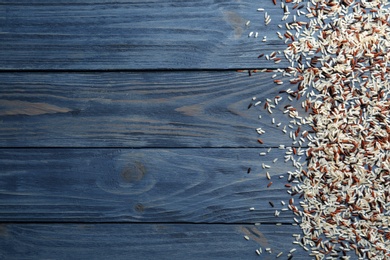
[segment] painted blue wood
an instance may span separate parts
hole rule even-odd
[[[280,201],[290,199],[284,186],[290,165],[283,163],[283,151],[274,149],[265,157],[257,154],[282,143],[288,145],[292,142],[275,126],[270,126],[272,117],[286,125],[290,119],[282,114],[283,106],[290,103],[286,98],[272,116],[258,107],[248,108],[251,97],[257,95],[259,100],[273,97],[286,86],[276,87],[270,78],[271,74],[252,74],[218,71],[214,69],[270,68],[287,67],[286,61],[276,64],[256,56],[284,50],[285,44],[276,35],[281,18],[282,10],[269,2],[240,1],[182,0],[157,1],[153,0],[0,0],[0,114],[0,259],[156,259],[259,259],[254,249],[272,247],[273,254],[263,253],[260,259],[273,259],[282,250],[285,256],[292,247],[292,234],[300,232],[299,227],[291,225],[293,215],[288,210],[275,219],[273,210],[282,208]],[[266,8],[274,23],[265,27],[263,13],[255,12],[258,7]],[[273,185],[267,189],[268,182],[260,163],[273,165],[269,171]],[[258,145],[256,127],[265,128],[264,145]],[[298,248],[293,259],[308,259],[307,253]],[[140,70],[136,73],[102,72],[105,70]],[[247,37],[250,31],[259,32],[258,39]],[[262,226],[245,225],[261,221]],[[267,42],[261,42],[263,36],[267,36]],[[47,73],[56,69],[62,73]],[[275,226],[278,221],[286,225]],[[15,73],[3,73],[10,69]],[[261,112],[262,120],[256,118]]]
[[[110,222],[114,221],[131,222],[234,223],[294,223],[293,214],[289,211],[283,211],[279,217],[274,217],[274,212],[288,206],[281,206],[281,199],[287,203],[291,197],[287,192],[287,171],[292,170],[291,163],[284,163],[282,150],[273,149],[265,156],[259,156],[259,152],[267,152],[268,149],[82,149],[39,149],[0,149],[0,222],[20,221],[25,222]],[[262,169],[262,163],[270,165],[271,169]],[[266,178],[266,171],[271,175],[271,181]],[[272,181],[272,187],[266,187]],[[298,194],[295,199],[298,206]],[[278,158],[277,162],[273,163],[274,158]],[[274,203],[273,208],[268,202]]]
[[[235,259],[275,259],[277,254],[283,252],[281,259],[287,259],[287,254],[292,248],[296,248],[293,259],[310,259],[307,252],[292,244],[293,238],[291,234],[300,230],[297,226],[286,225],[282,226],[264,225],[257,227],[249,225],[229,225],[155,224],[146,225],[132,224],[102,224],[98,225],[88,224],[70,224],[66,225],[60,224],[5,224],[0,227],[0,258],[5,259],[124,259]],[[262,248],[263,254],[259,257],[254,250]],[[265,252],[265,248],[270,248],[272,253]],[[243,236],[248,236],[250,240],[245,240]]]
[[[253,73],[250,78],[247,73],[227,72],[144,72],[136,73],[0,73],[0,147],[258,147],[256,128],[261,127],[267,132],[261,137],[264,141],[263,147],[276,147],[282,143],[291,146],[291,141],[287,135],[282,132],[282,128],[292,119],[283,113],[284,105],[291,104],[302,110],[299,102],[290,102],[285,94],[279,94],[280,90],[289,87],[276,85],[271,77],[274,73]],[[277,94],[284,98],[272,115],[263,108],[267,97],[273,99]],[[276,123],[282,122],[280,128],[271,123],[273,117]],[[259,101],[263,103],[256,107],[252,105]],[[257,96],[256,100],[252,102],[252,96]],[[262,115],[262,119],[258,120],[258,115]]]
[[[287,67],[286,61],[279,64],[256,57],[261,53],[269,54],[274,51],[283,51],[286,47],[284,41],[278,38],[276,31],[280,30],[282,34],[287,30],[278,28],[278,24],[285,25],[281,20],[283,12],[279,5],[274,6],[271,0],[263,2],[249,1],[215,1],[205,0],[171,1],[149,0],[119,1],[115,0],[109,1],[60,1],[0,1],[0,69],[54,70],[59,69],[93,70],[120,69],[227,69],[232,68]],[[256,11],[260,7],[266,8],[273,21],[268,27],[264,23],[264,14]],[[259,38],[248,37],[250,31],[259,32]],[[267,36],[267,42],[262,42],[263,36]],[[248,20],[252,21],[249,26],[244,26]]]

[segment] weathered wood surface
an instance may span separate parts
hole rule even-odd
[[[0,147],[258,147],[256,128],[260,127],[267,132],[260,138],[264,139],[264,147],[275,147],[282,143],[288,145],[292,143],[287,134],[283,134],[282,129],[292,119],[282,112],[285,104],[294,104],[297,108],[301,107],[299,103],[289,101],[286,95],[278,92],[289,87],[276,85],[271,77],[274,73],[254,73],[250,78],[247,73],[227,72],[145,72],[139,73],[0,73],[1,84],[0,91]],[[262,106],[266,98],[272,98],[279,94],[284,98],[271,116]],[[264,101],[260,106],[248,108],[249,104],[259,101]],[[283,122],[280,127],[270,123],[273,116],[277,122]],[[252,101],[252,96],[257,96],[258,100]],[[262,115],[262,119],[258,120],[258,115]]]
[[[233,1],[190,0],[162,1],[158,0],[108,1],[56,1],[10,1],[2,0],[0,4],[0,70],[118,70],[129,69],[133,70],[152,69],[225,69],[233,68],[286,67],[286,62],[275,64],[271,61],[256,58],[261,53],[269,54],[274,51],[283,51],[286,47],[284,41],[278,38],[276,31],[283,33],[287,30],[278,28],[278,24],[284,25],[285,21],[281,21],[283,11],[278,3],[275,7],[270,0],[264,1]],[[273,22],[267,27],[264,23],[264,13],[255,11],[262,6],[271,16]],[[259,38],[248,37],[250,31],[259,32]],[[251,25],[245,26],[247,20],[251,20]],[[267,36],[267,42],[262,42],[263,36]]]
[[[292,211],[284,211],[276,219],[273,212],[286,208],[291,197],[284,186],[287,182],[287,171],[292,170],[291,162],[284,163],[282,150],[273,149],[265,156],[259,156],[259,152],[264,152],[268,149],[89,149],[1,149],[0,154],[0,222],[108,222],[116,221],[149,223],[156,222],[216,223],[294,223]],[[270,165],[271,169],[262,169],[262,163]],[[266,178],[267,170],[271,176],[271,181]],[[281,200],[286,201],[286,206],[281,206]],[[267,189],[270,181],[274,183]],[[299,202],[297,194],[294,201]],[[278,158],[277,162],[273,163],[274,158]],[[273,208],[268,202],[273,202]],[[250,211],[251,206],[256,210]],[[248,175],[248,168],[252,169]]]
[[[287,254],[292,248],[296,248],[293,259],[308,259],[307,253],[297,246],[292,245],[293,238],[292,234],[299,231],[299,227],[288,225],[279,226],[271,225],[262,225],[258,227],[250,225],[218,225],[164,224],[102,224],[98,225],[90,224],[4,224],[0,226],[0,259],[106,259],[110,258],[117,259],[275,259],[278,252],[285,252],[280,259],[287,259]],[[259,257],[255,251],[260,246],[264,253]],[[272,254],[265,252],[265,248],[271,248]],[[250,237],[249,241],[245,240],[244,236]]]
[[[169,259],[274,259],[280,251],[284,252],[283,258],[287,258],[287,252],[294,247],[292,233],[300,233],[299,226],[291,226],[294,214],[284,210],[277,219],[273,211],[282,209],[281,199],[288,205],[287,172],[293,169],[290,162],[283,163],[284,151],[274,148],[265,157],[258,154],[280,144],[291,145],[291,140],[280,130],[289,123],[290,118],[282,113],[284,105],[292,103],[299,108],[299,103],[290,102],[286,96],[271,116],[260,106],[248,108],[248,104],[271,99],[289,86],[274,85],[271,73],[236,73],[236,69],[261,68],[282,68],[288,65],[284,60],[278,64],[256,56],[286,49],[285,43],[277,37],[276,31],[285,32],[285,28],[278,28],[283,11],[271,1],[154,0],[0,0],[0,259]],[[269,26],[264,26],[264,14],[255,10],[260,7],[265,8],[273,21]],[[259,126],[265,130],[263,145],[258,144],[256,130]],[[273,249],[273,254],[265,253],[259,258],[254,251],[260,247]],[[308,254],[298,247],[293,259],[308,259]],[[250,31],[259,32],[259,38],[247,38]],[[271,124],[271,118],[283,124],[279,128]],[[272,165],[271,170],[262,169],[262,163]],[[265,178],[268,170],[272,180]]]

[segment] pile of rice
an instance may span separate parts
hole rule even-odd
[[[290,172],[290,178],[299,182],[291,187],[291,193],[303,195],[299,207],[290,202],[289,208],[297,215],[301,217],[300,226],[304,234],[296,236],[298,244],[307,249],[317,258],[348,259],[355,253],[359,258],[374,259],[385,259],[390,257],[390,192],[389,188],[390,182],[390,109],[389,63],[390,31],[388,2],[384,0],[361,1],[287,0],[281,6],[284,13],[283,21],[294,12],[293,21],[286,23],[283,27],[286,31],[278,34],[287,44],[284,55],[291,65],[280,73],[291,77],[290,82],[297,87],[290,87],[285,93],[290,99],[299,100],[307,115],[299,115],[298,110],[291,105],[286,108],[286,113],[296,121],[295,129],[290,136],[299,147],[288,149],[287,159],[293,159],[304,142],[308,145],[306,151],[307,161],[305,166],[295,163],[296,170]],[[309,126],[311,131],[300,131],[301,125]],[[267,109],[272,114],[271,108],[278,104],[268,104]],[[281,80],[275,78],[275,84],[284,84]]]

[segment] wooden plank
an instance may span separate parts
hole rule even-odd
[[[265,156],[259,156],[259,152],[266,152],[267,149],[105,149],[0,149],[0,222],[28,221],[85,222],[119,221],[130,222],[180,222],[203,223],[294,223],[293,214],[289,211],[283,211],[277,219],[273,211],[288,207],[281,205],[281,200],[287,202],[291,198],[284,186],[287,182],[287,171],[293,170],[290,162],[284,163],[282,150],[273,149]],[[271,169],[262,169],[262,163],[270,165]],[[270,181],[266,177],[267,170],[271,177]],[[274,185],[266,188],[271,180]],[[295,195],[295,204],[300,202]],[[274,202],[274,208],[268,203]],[[278,158],[277,162],[273,163],[274,158]],[[251,206],[256,209],[250,211]],[[249,166],[251,171],[247,173]]]
[[[6,224],[0,226],[0,258],[5,259],[105,259],[109,258],[120,259],[249,259],[259,259],[255,250],[261,247],[263,251],[260,259],[272,259],[280,252],[284,252],[282,259],[287,259],[288,252],[293,248],[297,248],[292,259],[308,259],[309,255],[304,250],[293,244],[293,233],[299,232],[299,227],[288,225],[281,226],[265,225],[258,227],[247,225],[196,225],[152,224],[148,225],[126,224],[106,224],[102,225],[84,224],[65,225],[61,224]],[[265,252],[265,248],[271,248],[272,254]],[[247,241],[242,237],[248,235],[252,239]]]
[[[225,72],[145,72],[143,73],[0,73],[0,80],[0,143],[0,147],[179,147],[258,147],[256,128],[261,127],[267,132],[262,136],[266,147],[277,146],[282,143],[291,145],[291,140],[282,132],[282,128],[291,119],[282,113],[284,105],[291,103],[285,94],[281,95],[284,99],[271,116],[263,107],[265,99],[279,95],[279,90],[289,87],[276,85],[271,78],[273,73],[254,73],[250,78],[247,73]],[[263,100],[260,106],[248,108],[249,104]],[[283,124],[279,127],[271,123],[272,117]],[[250,100],[257,94],[257,101]],[[262,119],[257,118],[261,113]]]
[[[67,69],[74,70],[173,69],[227,69],[232,68],[287,67],[286,61],[279,64],[256,58],[261,53],[269,54],[274,51],[283,51],[286,47],[284,41],[278,38],[276,31],[280,30],[282,34],[287,30],[278,28],[278,24],[285,24],[281,20],[283,12],[279,5],[274,6],[271,0],[261,3],[248,0],[242,1],[229,0],[216,2],[207,0],[170,1],[148,0],[117,1],[119,0],[93,1],[89,0],[77,1],[14,1],[2,0],[0,11],[1,36],[0,47],[0,70],[56,70]],[[273,21],[268,27],[264,23],[264,14],[256,11],[260,7],[266,8]],[[251,31],[259,31],[259,38],[247,37]],[[252,20],[250,26],[244,26],[248,20]],[[262,42],[263,36],[267,36],[267,42]]]

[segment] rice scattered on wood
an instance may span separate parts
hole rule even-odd
[[[277,33],[279,39],[288,44],[282,55],[290,64],[288,68],[277,72],[285,77],[290,77],[289,84],[297,87],[280,92],[280,97],[286,96],[292,104],[285,107],[284,112],[292,121],[281,130],[293,140],[291,148],[282,143],[279,148],[285,150],[285,162],[291,162],[295,169],[288,173],[288,181],[285,185],[291,195],[302,196],[298,206],[292,197],[287,207],[295,214],[293,221],[301,227],[302,235],[295,236],[297,244],[317,259],[347,259],[354,252],[359,258],[376,259],[385,259],[390,257],[390,88],[389,80],[390,40],[390,13],[387,0],[358,1],[348,0],[337,1],[327,0],[286,0],[281,5],[286,31]],[[265,101],[264,109],[270,113],[279,105],[279,99]],[[273,53],[260,55],[275,63],[283,62]],[[286,85],[284,81],[273,74],[272,79],[276,85]],[[266,10],[262,9],[265,13],[265,22],[268,26],[271,20]],[[290,250],[289,260],[296,248]],[[301,158],[306,156],[306,161],[302,163]],[[262,128],[258,134],[265,134]]]

